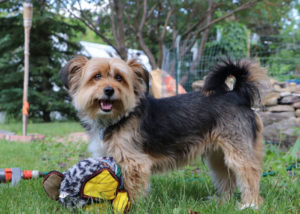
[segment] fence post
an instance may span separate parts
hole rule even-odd
[[[30,30],[32,23],[32,16],[33,10],[32,3],[28,2],[24,2],[23,6],[24,8],[24,12],[23,16],[24,22],[24,30],[25,38],[24,47],[25,45],[24,52],[24,81],[23,100],[23,108],[22,112],[23,116],[22,118],[23,124],[23,136],[26,136],[27,132],[27,122],[29,106],[27,99],[28,97],[28,92],[29,72],[29,46]]]

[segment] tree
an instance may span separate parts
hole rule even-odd
[[[201,0],[191,0],[187,1],[167,0],[163,1],[155,0],[145,0],[141,1],[127,0],[109,0],[107,5],[105,0],[94,1],[94,9],[92,10],[83,8],[82,3],[85,1],[77,0],[71,0],[67,1],[59,0],[60,4],[64,7],[66,11],[82,22],[103,39],[103,41],[112,46],[124,61],[127,59],[127,54],[128,44],[133,45],[143,50],[148,57],[153,68],[161,67],[163,56],[163,45],[170,42],[175,46],[179,36],[183,44],[179,51],[178,58],[184,56],[194,45],[201,36],[208,38],[209,28],[213,25],[236,13],[249,8],[256,4],[257,0],[245,1],[240,1],[236,4],[227,1]],[[220,12],[220,10],[224,12],[221,16],[217,16],[216,12]],[[111,38],[109,32],[114,32]],[[200,46],[204,46],[204,39]],[[201,50],[197,55],[201,55]]]
[[[289,13],[295,4],[300,4],[298,0],[262,0],[257,3],[251,10],[245,10],[240,13],[236,14],[236,20],[244,24],[253,32],[261,36],[277,35],[280,34],[285,22],[290,18]]]
[[[71,14],[75,18],[79,20],[91,30],[95,32],[105,43],[113,47],[122,59],[127,60],[127,47],[125,43],[125,34],[126,28],[122,15],[124,9],[121,0],[110,0],[108,4],[106,0],[100,0],[94,1],[94,9],[87,8],[87,9],[82,6],[83,1],[79,0],[60,0],[56,2],[60,7],[64,8],[66,13]],[[110,11],[111,12],[105,12]],[[109,29],[109,31],[106,30]]]
[[[72,37],[79,31],[85,30],[77,24],[69,21],[64,17],[54,12],[54,9],[48,1],[33,0],[33,4],[34,12],[31,33],[30,55],[29,94],[28,100],[30,104],[29,118],[41,118],[48,123],[51,120],[50,113],[55,111],[60,113],[65,116],[75,117],[75,113],[70,104],[66,102],[67,93],[63,90],[58,74],[62,64],[81,49],[79,46],[69,40]],[[24,33],[22,13],[22,1],[16,0],[1,3],[0,32],[0,73],[2,77],[0,80],[0,86],[1,90],[0,97],[0,110],[6,112],[16,118],[21,118],[23,82],[23,58]]]

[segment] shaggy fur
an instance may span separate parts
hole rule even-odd
[[[226,60],[219,64],[206,78],[203,92],[195,92],[163,99],[155,99],[147,96],[149,86],[149,74],[135,59],[128,62],[117,59],[94,58],[89,60],[85,57],[79,56],[70,61],[61,71],[61,77],[73,100],[74,105],[83,124],[89,134],[91,141],[89,148],[95,156],[112,156],[121,167],[125,186],[133,199],[146,192],[151,174],[183,166],[201,155],[209,167],[212,180],[216,188],[227,199],[238,185],[242,194],[242,202],[244,207],[258,205],[262,200],[259,194],[259,183],[261,175],[262,145],[262,123],[259,116],[250,108],[260,102],[263,87],[268,78],[258,64],[245,60],[237,62]],[[236,81],[232,91],[224,83],[229,76],[234,76]]]

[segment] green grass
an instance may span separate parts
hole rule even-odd
[[[272,170],[278,172],[275,176],[265,177],[261,179],[261,194],[264,199],[264,203],[258,211],[249,209],[242,211],[237,210],[237,204],[240,199],[237,193],[231,202],[220,204],[218,199],[207,199],[216,194],[208,175],[208,170],[200,160],[183,169],[167,173],[167,174],[151,176],[151,192],[145,197],[134,204],[131,208],[130,213],[139,214],[188,214],[190,209],[201,213],[282,213],[298,213],[300,209],[299,204],[299,195],[300,191],[299,178],[299,170],[297,169],[289,173],[286,172],[285,167],[296,161],[292,153],[285,153],[280,151],[277,147],[268,145],[266,147],[266,154],[264,164],[264,171]],[[13,167],[19,167],[22,169],[37,169],[41,171],[59,170],[63,172],[81,159],[88,156],[86,151],[87,147],[87,143],[69,143],[63,144],[54,142],[53,138],[56,134],[63,135],[64,131],[68,133],[81,130],[80,127],[72,123],[53,123],[51,124],[31,124],[31,130],[41,133],[49,135],[44,142],[21,143],[15,142],[0,141],[0,168]],[[22,180],[18,185],[11,187],[7,184],[0,184],[0,213],[88,213],[81,209],[69,210],[61,206],[58,202],[50,200],[42,188],[42,179],[37,179],[33,180]],[[15,124],[13,125],[5,125],[6,128],[15,128],[19,126]],[[109,208],[98,213],[113,213]]]
[[[51,123],[28,123],[27,132],[30,133],[37,133],[46,135],[47,137],[52,136],[66,136],[64,135],[69,134],[72,132],[80,132],[84,131],[84,130],[79,123],[80,122],[53,122]],[[14,122],[12,123],[0,124],[0,130],[5,130],[13,132],[18,134],[22,134],[22,123],[18,123]]]

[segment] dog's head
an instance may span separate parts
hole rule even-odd
[[[83,56],[77,56],[68,62],[60,71],[60,75],[64,85],[68,90],[72,98],[76,111],[83,112],[88,115],[90,119],[106,119],[110,121],[114,121],[121,118],[136,107],[140,99],[148,93],[149,89],[149,75],[142,65],[134,59],[127,62],[117,58],[96,58],[88,59]]]

